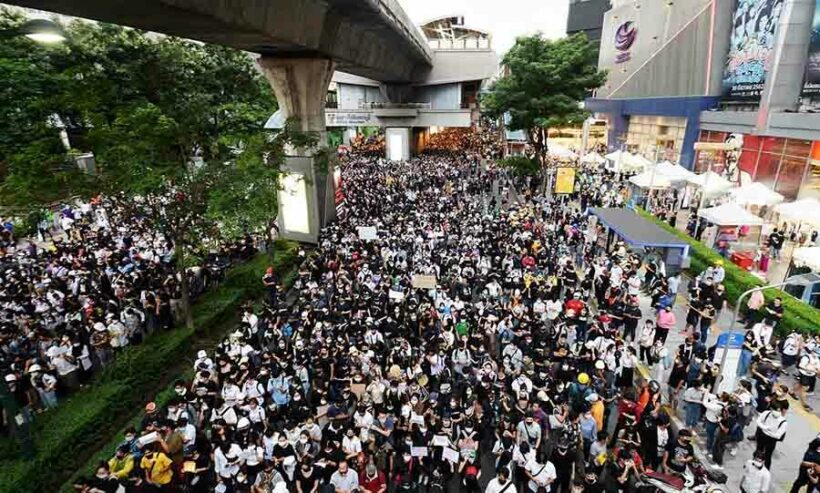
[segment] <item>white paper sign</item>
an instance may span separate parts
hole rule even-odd
[[[459,455],[457,451],[449,447],[443,447],[442,458],[452,463],[458,463],[460,459]]]
[[[434,446],[441,446],[445,447],[449,445],[449,441],[446,436],[442,435],[436,435],[433,437],[432,444]]]
[[[358,229],[358,235],[359,239],[364,240],[374,240],[378,239],[377,231],[376,227],[370,226],[360,226],[356,229]]]
[[[411,447],[411,456],[414,457],[425,457],[428,455],[428,451],[427,447]]]

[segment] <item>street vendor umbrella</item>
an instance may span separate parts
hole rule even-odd
[[[782,202],[784,199],[783,195],[775,192],[760,182],[755,182],[736,188],[729,190],[734,202],[742,206],[749,205],[756,205],[760,206],[769,205],[773,205]]]
[[[630,178],[629,181],[633,184],[641,188],[662,189],[669,188],[671,185],[671,181],[666,177],[656,171],[646,171]]]
[[[698,215],[708,221],[719,226],[759,225],[764,223],[763,219],[747,211],[739,205],[734,203],[727,203],[718,206],[702,209],[698,212]]]
[[[812,198],[808,198],[788,203],[782,203],[775,206],[775,210],[779,215],[781,220],[785,220],[799,223],[803,223],[820,228],[820,202]]]

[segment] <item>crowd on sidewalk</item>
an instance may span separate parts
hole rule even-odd
[[[783,415],[788,409],[778,388],[765,389],[766,379],[755,376],[729,395],[711,393],[720,372],[707,345],[711,322],[725,305],[720,264],[711,267],[689,292],[687,320],[676,320],[673,310],[680,281],[655,254],[630,252],[622,243],[607,251],[599,240],[603,229],[591,222],[580,207],[622,204],[621,184],[605,172],[585,172],[573,197],[545,197],[530,191],[523,201],[504,175],[467,158],[419,157],[405,163],[384,163],[351,155],[342,166],[348,215],[323,229],[317,249],[305,256],[297,280],[286,297],[272,269],[262,279],[269,292],[263,306],[246,305],[240,325],[212,352],[199,351],[192,379],[175,382],[176,396],[164,407],[148,402],[141,424],[129,430],[113,458],[99,464],[95,476],[78,480],[78,491],[265,493],[282,491],[360,493],[435,491],[567,493],[631,492],[657,484],[677,485],[726,479],[696,460],[693,440],[702,425],[717,464],[730,439],[755,421],[759,451],[749,460],[741,488],[748,493],[762,493],[769,488],[772,450],[784,435]],[[776,305],[748,315],[753,335],[764,338],[776,323]],[[812,442],[803,478],[816,482],[820,442]],[[749,363],[752,374],[766,375],[766,354],[756,350]],[[685,343],[670,348],[666,336],[677,329],[689,331]],[[686,427],[674,430],[670,413],[679,407],[685,411]],[[361,239],[357,228],[373,226],[379,231],[377,239]],[[651,312],[640,309],[641,296],[652,298]],[[799,341],[799,354],[812,353],[809,342]],[[650,367],[650,379],[640,373],[642,361]]]
[[[5,229],[0,246],[0,368],[7,387],[27,420],[32,413],[55,408],[60,398],[81,386],[98,370],[108,365],[122,348],[140,342],[153,332],[174,326],[181,294],[181,279],[173,262],[174,244],[169,238],[149,228],[145,221],[113,198],[97,198],[90,201],[63,206],[59,211],[45,215],[38,225],[38,238],[16,238],[10,229]],[[209,257],[205,264],[187,271],[191,296],[196,297],[221,277],[223,269],[233,260],[250,257],[256,249],[250,239],[226,245]],[[8,416],[4,416],[3,427],[13,426]]]

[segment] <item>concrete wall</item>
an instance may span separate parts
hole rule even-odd
[[[432,109],[459,109],[461,102],[461,83],[454,83],[452,84],[445,84],[430,86],[423,86],[415,89],[413,97],[413,102],[426,103],[430,103]]]
[[[498,73],[499,59],[495,51],[491,50],[435,50],[433,54],[433,67],[420,85],[432,85],[475,80],[483,80],[491,78]]]
[[[338,107],[341,109],[358,109],[360,103],[377,102],[385,102],[381,94],[378,87],[362,85],[355,85],[338,83],[337,87],[338,97]]]
[[[622,2],[605,14],[598,67],[608,70],[609,76],[604,86],[596,92],[596,97],[643,97],[717,95],[719,91],[719,75],[722,71],[722,65],[713,61],[725,59],[725,52],[728,47],[728,24],[731,9],[729,1],[719,1],[713,6],[711,0],[696,0],[676,1],[671,4],[661,0],[646,2]],[[616,48],[614,40],[617,29],[626,21],[632,21],[637,31],[635,41],[628,50],[623,51]],[[715,26],[715,43],[711,41],[713,7],[716,22],[725,22],[726,26]],[[629,56],[627,61],[616,63],[617,57]]]

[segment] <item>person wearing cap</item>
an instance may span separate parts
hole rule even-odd
[[[57,391],[57,379],[49,372],[43,371],[42,367],[38,364],[33,364],[27,369],[30,376],[30,382],[33,388],[37,391],[41,404],[47,409],[52,409],[56,407],[58,402]]]

